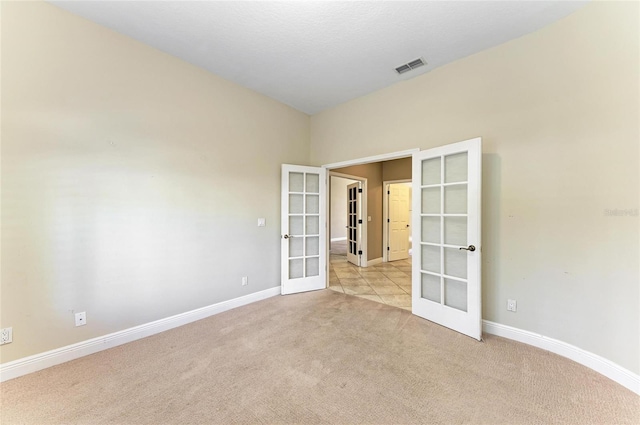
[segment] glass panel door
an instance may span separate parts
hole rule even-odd
[[[441,147],[414,154],[413,167],[414,195],[413,219],[414,223],[413,237],[416,253],[413,265],[413,313],[479,339],[481,335],[480,286],[480,206],[481,139],[474,139]]]
[[[282,186],[282,279],[283,293],[291,293],[323,288],[327,285],[325,281],[326,247],[325,236],[326,211],[324,209],[325,201],[325,170],[321,168],[287,165],[283,165]]]

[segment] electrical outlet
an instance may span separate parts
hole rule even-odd
[[[9,328],[2,328],[0,331],[0,345],[2,345],[7,344],[12,342],[12,327],[7,327]]]
[[[264,218],[258,218],[258,227],[265,227],[266,225],[266,219]]]
[[[75,313],[75,325],[76,327],[86,325],[86,312]]]
[[[507,310],[510,311],[516,312],[517,308],[517,305],[516,300],[508,299],[507,304]]]
[[[242,286],[244,286],[248,285],[248,278],[249,277],[245,276],[243,277],[242,278]]]

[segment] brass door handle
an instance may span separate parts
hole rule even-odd
[[[469,246],[465,248],[466,247],[460,247],[459,250],[465,250],[472,251],[472,252],[476,250],[476,247],[473,245],[469,245]]]

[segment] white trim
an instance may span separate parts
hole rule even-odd
[[[483,331],[487,333],[520,342],[546,350],[572,360],[589,368],[603,375],[616,382],[637,394],[640,395],[640,376],[607,359],[565,342],[561,341],[528,331],[497,323],[486,320],[483,320]]]
[[[280,294],[281,290],[280,285],[272,288],[214,304],[172,316],[99,337],[9,362],[0,365],[0,383],[15,378],[66,362],[101,351],[143,338],[184,325],[245,305],[272,297]]]
[[[331,238],[330,241],[333,242],[345,241],[348,239],[345,237],[338,237],[336,238]]]
[[[368,260],[366,264],[361,267],[365,267],[374,266],[374,265],[383,263],[383,258],[381,257],[379,257],[374,259]]]
[[[415,153],[421,150],[418,148],[408,150],[372,156],[368,157],[351,160],[344,161],[330,164],[322,165],[322,167],[331,170],[337,168],[342,168],[350,166],[357,165],[380,162],[403,158],[410,157]]]

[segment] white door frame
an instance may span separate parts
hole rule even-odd
[[[415,148],[407,150],[378,155],[356,159],[322,165],[328,171],[327,176],[332,175],[336,175],[340,176],[340,173],[336,173],[330,170],[357,165],[380,162],[409,157],[412,157],[415,152],[420,152],[420,148]],[[366,239],[367,222],[364,218],[368,217],[368,211],[365,209],[367,196],[363,196],[363,224],[366,224],[363,228],[363,253],[366,253],[366,244],[364,243]],[[327,286],[328,288],[329,270],[329,246],[330,248],[329,232],[327,228],[326,237],[326,256],[327,260],[326,264],[327,270]],[[329,214],[330,195],[328,190],[325,204],[327,211],[327,217]],[[362,267],[367,267],[368,263],[365,256],[363,254],[363,261],[361,264]],[[365,190],[366,186],[363,186],[363,194],[366,194]]]
[[[389,225],[388,221],[389,217],[389,197],[388,190],[387,186],[391,184],[404,183],[412,183],[412,179],[404,179],[400,180],[395,180],[383,181],[383,249],[383,262],[389,262],[389,253],[387,250],[389,240],[388,236],[389,232]],[[411,217],[410,220],[411,223]]]
[[[360,177],[343,173],[328,171],[328,184],[327,201],[326,203],[328,211],[327,217],[331,220],[330,212],[331,192],[330,194],[331,186],[331,176],[340,177],[360,182],[361,183],[362,191],[360,206],[360,212],[363,223],[361,229],[361,237],[360,242],[363,253],[360,258],[360,267],[366,267],[367,263],[367,220],[364,218],[367,217],[367,178]],[[330,250],[330,235],[328,235],[327,249]],[[330,222],[328,222],[327,226],[330,226]]]

